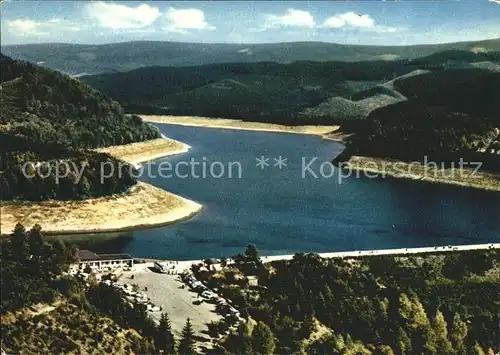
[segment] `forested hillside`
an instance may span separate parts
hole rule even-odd
[[[249,246],[244,254],[233,256],[234,264],[220,270],[194,265],[193,270],[197,277],[212,288],[216,288],[229,299],[247,320],[239,328],[228,335],[222,333],[221,348],[213,354],[229,353],[244,354],[315,354],[412,355],[416,354],[439,355],[491,354],[498,349],[498,316],[500,284],[499,276],[500,256],[498,250],[493,250],[393,256],[376,256],[324,259],[315,254],[298,253],[290,260],[263,264],[254,246]],[[216,333],[223,326],[216,323],[213,328]],[[257,284],[248,282],[250,277],[257,278]]]
[[[101,163],[107,162],[108,166],[118,172],[120,163],[109,155],[80,150],[141,141],[159,137],[158,130],[143,123],[139,117],[125,114],[121,106],[96,90],[78,81],[51,70],[25,62],[16,61],[2,55],[0,59],[2,70],[1,74],[2,108],[0,119],[1,168],[0,183],[3,200],[18,199],[22,200],[69,199],[77,199],[107,195],[124,191],[136,181],[130,175],[131,167],[125,164],[121,175],[115,174],[103,184],[100,183]],[[36,167],[42,174],[29,173],[35,178],[28,178],[21,169],[28,161],[32,170]],[[61,181],[57,180],[55,165],[66,163],[71,168],[60,172],[62,176]],[[83,168],[83,174],[78,178],[77,172]]]
[[[394,256],[390,255],[324,259],[315,254],[298,253],[292,259],[263,264],[255,246],[249,245],[244,254],[235,255],[230,262],[224,259],[220,268],[210,267],[210,263],[193,264],[192,271],[208,288],[215,289],[237,308],[243,319],[237,329],[229,328],[225,319],[207,324],[208,332],[218,345],[207,354],[266,354],[411,355],[416,354],[439,355],[471,355],[492,354],[498,350],[498,318],[500,283],[500,254],[497,249]],[[74,353],[193,354],[182,347],[183,341],[176,344],[167,315],[163,314],[158,325],[152,321],[143,304],[126,300],[122,291],[91,278],[85,279],[67,273],[68,263],[74,260],[76,249],[58,240],[45,239],[38,225],[27,231],[18,224],[12,234],[0,241],[1,298],[2,349],[9,353],[30,353],[51,354]],[[250,276],[257,282],[249,283]]]
[[[407,100],[376,109],[364,121],[351,121],[343,125],[343,129],[350,133],[356,133],[348,140],[348,150],[351,154],[394,158],[406,161],[414,160],[421,161],[425,155],[434,161],[457,162],[461,157],[466,161],[479,161],[484,163],[484,167],[494,171],[500,171],[500,157],[498,153],[500,146],[500,74],[476,69],[454,70],[442,72],[426,73],[394,81],[394,89],[405,96]]]
[[[456,162],[460,159],[483,162],[483,168],[493,171],[500,171],[500,162],[497,153],[500,147],[500,66],[500,52],[479,53],[457,50],[448,50],[420,58],[390,61],[348,62],[296,62],[289,64],[267,63],[232,63],[183,68],[159,67],[142,68],[128,72],[81,77],[81,80],[105,92],[133,111],[145,113],[220,117],[294,125],[307,124],[340,124],[346,133],[352,133],[345,156],[351,154],[422,161],[424,156],[437,161]]]
[[[124,111],[118,103],[107,98],[100,92],[76,80],[70,78],[52,70],[45,69],[27,62],[15,61],[3,55],[0,58],[2,69],[1,79],[2,91],[2,113],[0,119],[0,128],[12,135],[26,138],[32,143],[55,143],[68,148],[93,148],[157,138],[159,133],[153,128],[144,124],[138,117],[125,115]]]
[[[229,63],[190,67],[149,67],[137,69],[126,73],[113,73],[91,76],[84,76],[79,79],[102,91],[121,103],[128,110],[139,113],[206,116],[290,124],[334,124],[349,119],[364,119],[373,109],[405,100],[405,95],[394,90],[392,80],[428,71],[445,72],[451,69],[473,70],[475,63],[491,63],[490,67],[483,65],[485,73],[495,71],[495,63],[500,63],[500,52],[480,53],[461,51],[447,51],[423,58],[388,61],[379,60],[358,62],[319,62],[305,61],[283,64],[271,62],[251,63]],[[359,92],[365,92],[364,97],[359,97]],[[442,85],[448,85],[445,80]]]
[[[386,46],[352,45],[318,42],[300,42],[253,44],[201,43],[190,43],[155,41],[140,41],[95,45],[48,43],[2,46],[2,51],[15,59],[28,60],[73,75],[85,73],[90,74],[119,71],[126,71],[149,66],[171,66],[180,67],[232,62],[245,63],[267,62],[290,63],[297,61],[315,61],[319,62],[336,61],[350,62],[383,60],[387,58],[399,60],[418,58],[445,51],[465,51],[471,54],[496,51],[500,51],[500,39],[482,41],[406,46]]]
[[[45,239],[38,225],[27,231],[19,223],[11,235],[0,240],[1,300],[1,350],[11,354],[153,354],[165,349],[164,338],[168,335],[165,328],[158,327],[148,316],[144,305],[137,303],[129,304],[118,289],[103,284],[97,284],[95,279],[84,279],[68,274],[68,263],[74,261],[76,249],[72,246],[65,245],[61,240],[51,240]]]

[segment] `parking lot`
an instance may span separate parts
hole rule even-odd
[[[151,270],[152,266],[148,264],[136,265],[132,271],[124,272],[118,281],[118,284],[122,284],[137,285],[140,293],[146,294],[149,298],[151,302],[163,310],[150,313],[153,319],[159,320],[162,312],[168,313],[171,321],[174,334],[179,337],[188,317],[190,318],[194,329],[197,335],[208,337],[202,332],[207,330],[206,323],[219,320],[221,317],[215,313],[215,305],[207,302],[196,302],[203,300],[196,292],[190,291],[188,286],[183,283],[179,275],[170,275],[157,273]]]

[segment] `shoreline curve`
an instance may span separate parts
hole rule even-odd
[[[186,220],[199,213],[204,208],[201,204],[145,183],[139,182],[123,194],[78,201],[61,201],[51,200],[35,203],[25,201],[2,204],[1,209],[1,236],[10,234],[18,222],[24,225],[27,230],[37,223],[41,226],[44,233],[48,235],[70,235],[121,232],[142,229],[149,229],[163,226]]]
[[[449,185],[461,188],[467,188],[491,192],[500,192],[500,177],[496,174],[484,172],[477,172],[465,167],[458,173],[453,172],[451,168],[430,168],[421,163],[409,163],[396,160],[371,157],[361,156],[351,156],[347,163],[348,169],[365,174],[365,176],[370,176],[367,174],[379,175],[382,179],[388,176],[392,178],[435,184]]]
[[[143,182],[138,182],[127,191],[121,194],[78,201],[65,201],[53,200],[38,202],[21,201],[3,202],[0,207],[0,236],[9,235],[17,223],[21,223],[28,229],[38,223],[46,235],[69,235],[107,233],[149,229],[163,226],[187,220],[191,218],[202,211],[203,206],[196,202]],[[191,149],[189,145],[170,139],[162,135],[162,137],[154,140],[98,149],[97,151],[110,154],[135,166],[156,159],[184,153]]]
[[[337,131],[340,126],[336,125],[308,125],[290,126],[278,124],[259,122],[237,120],[235,119],[215,118],[191,116],[174,116],[164,115],[160,116],[154,115],[140,115],[144,122],[151,123],[160,123],[186,126],[212,128],[253,131],[277,133],[302,134],[315,135],[321,136],[326,139],[330,139],[326,135]]]

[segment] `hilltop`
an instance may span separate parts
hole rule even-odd
[[[0,61],[2,68],[1,84],[2,88],[2,112],[0,118],[1,131],[15,137],[26,139],[35,144],[53,143],[68,148],[94,148],[118,144],[123,144],[155,138],[159,138],[158,132],[150,126],[143,124],[141,120],[134,116],[126,115],[122,107],[116,102],[110,99],[100,92],[81,82],[52,70],[46,69],[28,62],[16,61],[2,54]]]
[[[320,62],[335,61],[355,62],[360,61],[393,60],[413,59],[449,50],[465,51],[474,54],[500,50],[500,39],[480,41],[438,44],[431,45],[394,46],[345,45],[333,43],[315,42],[301,42],[254,44],[223,44],[152,41],[140,41],[95,45],[56,43],[17,45],[2,46],[2,51],[13,58],[26,60],[73,75],[92,74],[117,71],[126,71],[142,67],[157,66],[195,66],[219,63],[253,63],[260,62],[291,63],[295,61],[316,61]]]

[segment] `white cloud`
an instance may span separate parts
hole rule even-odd
[[[326,19],[323,23],[323,27],[330,28],[339,28],[347,26],[353,27],[368,28],[375,26],[375,20],[368,15],[364,14],[360,14],[352,12],[346,12],[346,13],[330,17]]]
[[[19,37],[48,36],[57,33],[64,33],[70,31],[75,32],[81,30],[81,27],[69,21],[56,18],[44,21],[36,21],[29,19],[24,19],[6,20],[5,23],[6,29],[12,36]]]
[[[290,9],[283,15],[278,15],[274,14],[266,16],[264,23],[260,28],[252,28],[248,30],[251,32],[260,32],[275,28],[299,28],[322,29],[346,29],[344,30],[355,29],[378,33],[394,33],[403,30],[403,28],[399,28],[381,25],[376,24],[375,20],[367,14],[361,14],[353,12],[348,12],[332,16],[324,20],[322,24],[317,24],[313,16],[310,12],[296,9]]]
[[[167,24],[164,29],[172,32],[187,33],[187,30],[213,30],[216,28],[214,26],[210,26],[206,21],[204,12],[202,10],[193,8],[183,9],[177,9],[170,7],[165,15],[167,20]]]
[[[288,9],[284,15],[277,15],[271,14],[266,16],[266,19],[264,24],[264,28],[290,27],[301,27],[314,28],[316,24],[314,18],[310,12],[301,10],[292,9]]]
[[[387,26],[377,25],[373,27],[370,29],[374,32],[381,33],[394,33],[406,31],[409,29],[406,27],[393,27]]]
[[[500,4],[500,0],[488,0],[491,2],[495,3]]]
[[[376,24],[375,20],[367,14],[363,14],[352,12],[345,12],[347,13],[339,14],[328,18],[318,27],[329,29],[355,29],[372,32],[381,33],[394,33],[405,30],[404,28],[393,27],[382,25]]]
[[[17,34],[21,36],[34,35],[36,35],[38,30],[36,29],[39,27],[37,22],[32,20],[26,19],[19,19],[15,20],[7,21],[6,24],[9,31],[9,32]]]
[[[113,29],[138,29],[152,25],[160,16],[160,12],[158,8],[146,4],[142,4],[135,7],[113,3],[107,3],[99,1],[85,4],[85,9],[87,16],[96,21],[101,27]]]

